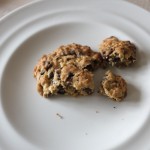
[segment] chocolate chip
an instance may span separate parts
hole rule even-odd
[[[92,65],[93,65],[93,69],[94,69],[100,66],[100,62],[96,60],[93,60]]]
[[[70,52],[71,55],[76,55],[75,51],[71,49]]]
[[[40,73],[42,76],[45,72],[45,70],[42,70]]]
[[[56,70],[57,78],[60,79],[60,75],[61,71],[58,69]]]
[[[94,69],[92,65],[93,64],[90,64],[85,67],[83,68],[86,69],[89,71],[93,71]]]
[[[92,89],[88,88],[83,89],[84,93],[85,92],[89,95],[93,93]]]
[[[54,73],[52,72],[51,71],[48,75],[48,78],[51,79],[54,77]]]
[[[110,48],[109,55],[111,55],[114,51],[114,49],[112,48]],[[106,51],[107,51],[107,50],[106,49]]]
[[[52,64],[48,61],[46,61],[45,66],[46,71],[47,70],[52,67]]]
[[[65,92],[64,88],[60,85],[59,84],[57,93],[60,94],[65,94]]]
[[[120,62],[120,58],[118,57],[114,57],[112,61],[115,63],[116,63]]]
[[[136,59],[131,56],[127,59],[130,61],[135,61]]]
[[[74,74],[70,72],[67,78],[67,80],[71,80],[74,75]]]

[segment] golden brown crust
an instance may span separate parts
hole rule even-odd
[[[126,97],[127,93],[127,86],[126,82],[121,76],[113,74],[111,71],[107,71],[105,74],[105,75],[101,83],[99,92],[103,95],[105,95],[112,99],[116,101],[120,101],[124,99]]]
[[[46,97],[50,95],[54,95],[61,94],[77,96],[78,95],[89,95],[93,93],[94,89],[93,75],[92,71],[98,68],[102,63],[102,59],[99,53],[92,51],[90,47],[77,44],[73,43],[74,44],[64,45],[66,46],[61,46],[51,54],[45,55],[41,58],[36,66],[35,65],[34,72],[34,76],[37,80],[37,89],[40,94]]]
[[[111,64],[109,65],[120,67],[124,66],[128,66],[132,64],[136,61],[136,48],[134,44],[129,41],[122,41],[117,38],[113,36],[110,37],[105,39],[101,44],[99,49],[102,56],[106,63]]]

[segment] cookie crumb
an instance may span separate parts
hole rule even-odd
[[[103,79],[100,84],[99,93],[106,96],[115,101],[119,102],[123,100],[127,95],[127,84],[125,80],[119,75],[114,74],[114,73],[109,70],[105,73],[105,74],[103,78]]]
[[[116,109],[115,105],[113,108]]]
[[[58,113],[55,114],[61,119],[64,119],[64,117]]]

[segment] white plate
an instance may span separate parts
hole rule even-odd
[[[51,150],[133,150],[146,150],[150,149],[150,145],[149,141],[150,135],[150,91],[150,82],[149,78],[150,74],[150,30],[149,26],[150,22],[150,14],[142,9],[123,1],[113,1],[81,0],[70,1],[62,0],[60,1],[56,0],[54,1],[39,1],[28,5],[17,10],[5,17],[0,22],[0,82],[1,86],[0,103],[0,148],[6,150],[42,150],[46,149]],[[62,96],[45,99],[38,94],[36,90],[36,82],[32,75],[34,66],[42,55],[50,52],[62,44],[67,44],[73,42],[91,46],[94,50],[98,51],[98,45],[103,39],[112,35],[116,36],[123,40],[129,40],[135,43],[138,48],[138,60],[134,67],[123,69],[115,69],[113,70],[121,75],[128,81],[128,96],[123,102],[119,103],[111,101],[95,93],[94,96],[74,98]],[[102,77],[104,71],[100,69],[96,73],[98,85]],[[56,114],[58,113],[65,118],[61,120]]]

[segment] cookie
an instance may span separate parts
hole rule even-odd
[[[52,53],[47,55],[45,55],[41,58],[36,66],[35,65],[34,72],[34,77],[36,78],[37,82],[37,89],[39,93],[43,96],[47,97],[51,95],[57,95],[59,94],[76,96],[81,95],[89,95],[93,93],[94,89],[93,73],[91,72],[93,71],[101,66],[102,62],[102,58],[100,54],[98,52],[94,52],[90,47],[77,44],[73,43],[74,44],[65,45],[61,46]]]
[[[106,64],[108,64],[112,66],[122,67],[131,65],[131,64],[135,63],[136,59],[136,52],[137,50],[134,44],[129,41],[122,41],[117,38],[113,36],[110,37],[105,39],[101,44],[99,48],[99,50]]]
[[[127,93],[127,86],[126,82],[121,76],[117,75],[116,75],[110,71],[107,71],[104,76],[102,81],[101,82],[100,86],[99,93],[106,96],[115,101],[120,101],[124,99],[126,97]]]

